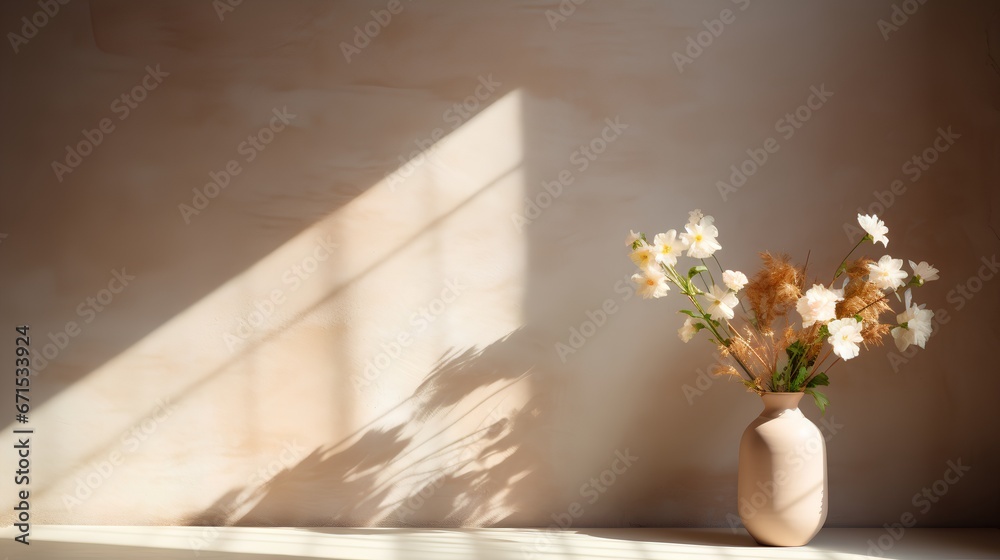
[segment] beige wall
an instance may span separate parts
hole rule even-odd
[[[33,38],[1,54],[3,104],[0,268],[5,355],[13,361],[13,325],[29,322],[39,370],[32,380],[32,509],[35,522],[96,524],[467,525],[546,525],[579,502],[573,525],[726,525],[735,510],[737,442],[761,404],[738,385],[699,376],[712,362],[708,344],[677,341],[679,297],[640,302],[618,283],[632,273],[622,241],[629,227],[652,231],[681,226],[695,206],[717,217],[726,265],[752,273],[757,250],[787,251],[825,275],[850,245],[843,226],[899,178],[903,188],[885,211],[892,254],[933,262],[943,274],[918,297],[948,318],[917,357],[892,363],[881,348],[834,370],[829,412],[830,525],[883,525],[911,511],[921,525],[996,525],[999,494],[996,422],[998,280],[970,280],[998,251],[998,141],[1000,15],[990,2],[927,2],[885,40],[877,22],[892,15],[892,2],[585,2],[552,28],[546,16],[554,2],[408,2],[349,63],[341,47],[388,2],[244,2],[220,19],[210,2],[77,2],[64,6]],[[769,136],[781,146],[740,190],[721,196],[716,184]],[[726,8],[736,18],[690,63],[678,68],[672,57]],[[901,167],[932,144],[940,126],[961,135],[920,178]],[[614,313],[565,361],[555,348],[607,301]],[[958,461],[973,468],[927,510],[912,499]],[[68,173],[51,166],[103,120],[109,134]],[[552,204],[523,228],[512,217],[562,173],[566,186]],[[808,100],[812,86],[834,92],[798,129],[777,122]],[[33,2],[4,2],[1,29],[15,32],[37,8]],[[612,142],[586,169],[575,150],[603,134]],[[148,67],[164,72],[133,108],[119,98],[144,82]],[[202,201],[193,192],[230,165],[229,185]],[[604,492],[582,486],[612,467],[624,470]],[[14,467],[10,424],[0,437],[4,472]],[[262,151],[241,143],[273,122]],[[968,283],[979,290],[970,301],[954,289]],[[197,215],[178,206],[208,203]],[[627,468],[615,453],[637,457]],[[0,497],[9,513],[13,491]]]

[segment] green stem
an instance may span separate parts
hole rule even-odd
[[[685,290],[684,284],[680,281],[680,277],[676,270],[671,266],[665,265],[661,265],[667,275],[669,280],[681,289]],[[684,291],[685,295],[688,292]]]
[[[712,256],[720,270],[720,274],[724,274],[724,269],[714,252]],[[741,307],[747,317],[750,317],[750,314],[747,310],[742,299],[739,299]],[[761,331],[756,323],[756,319],[752,317],[751,323],[758,332]]]
[[[712,284],[715,285],[716,283],[712,274],[708,266],[706,261],[704,259],[700,259],[701,261],[705,267],[712,281]]]
[[[714,252],[712,256],[720,270],[720,273],[724,273],[724,269],[721,264],[721,263],[715,254],[714,255]]]
[[[831,289],[833,283],[843,272],[843,268],[851,254],[865,241],[871,239],[871,236],[866,234],[859,241],[849,252],[844,258],[836,270],[835,274],[831,283]]]
[[[715,336],[717,341],[722,345],[728,347],[731,343],[728,338],[722,337],[711,321],[711,319],[696,299],[692,294],[686,294],[701,314],[704,319],[707,326]],[[754,378],[750,369],[739,357],[732,353],[730,354],[738,364],[739,364],[746,374],[750,382],[754,382]]]
[[[728,334],[728,338],[735,336],[733,328],[729,324],[727,320],[724,327]],[[706,292],[710,291],[708,284],[708,281],[704,280],[703,274],[699,273],[698,275],[702,280],[706,287]],[[712,281],[714,286],[714,278]],[[706,267],[707,269],[707,264]],[[697,301],[696,304],[697,306]]]
[[[728,347],[731,343],[727,337],[723,337],[715,327],[710,317],[696,298],[696,292],[691,290],[698,290],[690,280],[682,281],[680,275],[673,267],[662,265],[662,267],[666,272],[668,277],[674,284],[680,288],[693,304],[700,314],[706,326],[712,333],[720,345]],[[753,383],[755,380],[750,369],[739,357],[731,353],[730,354],[743,370],[747,376],[747,380]]]
[[[698,276],[702,281],[705,285],[706,293],[711,291],[710,290],[709,281],[708,281],[704,279],[704,275],[700,272],[699,271]],[[714,286],[714,280],[713,278],[712,283]]]
[[[815,365],[813,372],[809,376],[803,383],[803,387],[807,387],[809,382],[810,382],[818,375],[821,363],[821,362]],[[824,369],[828,372],[839,360],[840,362],[840,357],[838,357]],[[824,357],[825,362],[826,357]]]

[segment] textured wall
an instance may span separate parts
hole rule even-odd
[[[32,509],[35,522],[96,524],[467,525],[634,525],[725,526],[735,511],[737,445],[741,432],[760,409],[759,398],[703,373],[713,362],[708,345],[677,340],[679,297],[639,302],[622,281],[632,272],[622,240],[630,227],[650,231],[680,227],[696,206],[717,217],[724,264],[752,273],[757,250],[787,251],[825,277],[851,244],[846,228],[860,208],[883,215],[890,228],[890,253],[935,263],[943,275],[918,295],[946,321],[918,356],[888,358],[883,348],[834,369],[829,412],[830,525],[883,525],[910,511],[921,525],[996,525],[1000,490],[995,413],[998,280],[984,265],[998,254],[998,140],[1000,13],[990,2],[899,2],[836,2],[514,2],[171,2],[77,1],[64,5],[33,34],[21,18],[41,10],[34,2],[3,2],[0,30],[22,34],[2,53],[2,202],[0,206],[1,353],[13,361],[14,325],[30,323],[37,372],[32,379]],[[778,149],[735,191],[717,186],[770,137]],[[943,477],[951,460],[972,468],[933,503],[913,498]],[[925,169],[906,162],[933,145],[939,129],[957,134]],[[4,420],[0,466],[14,470],[10,420]],[[14,492],[0,497],[9,513]]]

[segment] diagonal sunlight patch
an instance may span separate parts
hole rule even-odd
[[[492,104],[407,164],[405,180],[392,174],[295,237],[33,411],[35,425],[49,427],[32,492],[33,504],[52,523],[98,519],[97,512],[121,512],[122,518],[101,521],[126,523],[165,522],[163,518],[133,519],[137,495],[158,502],[158,512],[185,511],[208,507],[220,491],[261,483],[304,458],[310,450],[345,438],[375,418],[406,419],[407,411],[391,405],[407,399],[446,351],[491,343],[521,326],[526,253],[523,239],[510,225],[509,216],[520,210],[523,196],[521,92],[515,90]]]

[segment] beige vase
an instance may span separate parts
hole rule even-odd
[[[739,514],[747,531],[759,544],[775,546],[799,546],[807,544],[823,526],[828,513],[827,492],[826,448],[822,432],[797,408],[804,393],[766,393],[762,395],[764,410],[747,428],[742,437],[739,450],[738,497]]]

